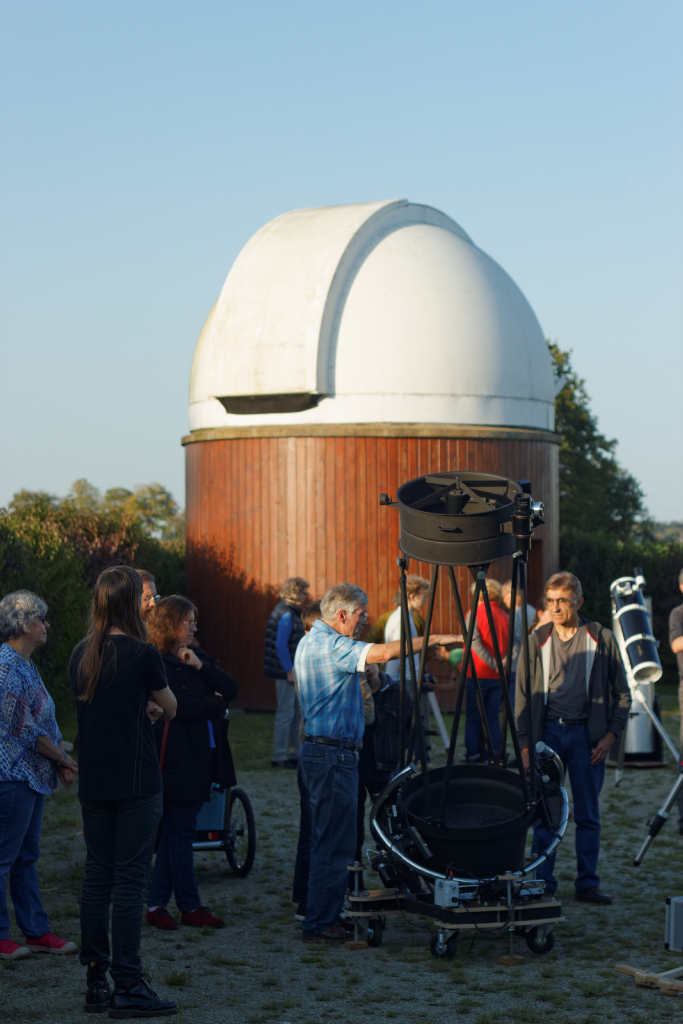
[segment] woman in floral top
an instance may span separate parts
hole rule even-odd
[[[62,954],[76,952],[76,944],[58,938],[50,931],[48,917],[42,907],[35,864],[39,855],[39,843],[45,796],[52,793],[59,780],[68,787],[78,773],[77,765],[64,750],[61,735],[55,719],[55,707],[31,658],[32,651],[46,642],[49,625],[46,621],[47,605],[31,592],[24,590],[9,594],[0,601],[0,681],[0,959],[19,959],[35,952]],[[6,879],[8,874],[17,923],[26,938],[21,946],[8,937],[10,924],[6,900]]]

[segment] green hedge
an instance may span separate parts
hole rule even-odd
[[[564,529],[560,539],[560,560],[562,569],[573,572],[581,581],[586,602],[581,613],[611,628],[610,584],[618,577],[632,575],[634,567],[642,566],[646,582],[645,593],[652,598],[654,634],[661,643],[659,652],[664,672],[664,681],[673,683],[677,673],[675,657],[670,648],[668,638],[668,619],[671,609],[683,600],[678,584],[678,575],[683,565],[683,544],[674,542],[619,541],[600,533],[590,534]]]
[[[91,588],[100,572],[109,565],[127,564],[148,569],[155,575],[159,593],[184,592],[184,544],[179,541],[161,541],[149,536],[139,524],[120,515],[96,511],[83,511],[44,500],[16,510],[0,513],[0,597],[15,590],[29,588],[48,603],[50,628],[48,643],[35,654],[35,661],[59,711],[65,711],[72,701],[69,685],[68,663],[72,649],[84,635],[87,625]]]

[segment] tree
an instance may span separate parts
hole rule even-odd
[[[642,489],[633,476],[620,466],[615,457],[617,439],[609,440],[599,432],[597,419],[591,411],[585,384],[571,366],[571,353],[561,350],[557,344],[548,341],[556,376],[565,381],[555,401],[556,429],[563,437],[559,455],[560,513],[561,531],[608,535],[613,539],[626,541],[638,535],[650,538],[651,526],[645,507]]]

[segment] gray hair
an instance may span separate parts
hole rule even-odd
[[[320,603],[322,618],[329,621],[333,619],[338,611],[342,610],[351,613],[360,607],[366,608],[368,604],[367,594],[359,587],[347,582],[343,582],[328,589]]]
[[[567,589],[573,593],[575,602],[582,598],[582,587],[578,578],[570,572],[566,571],[562,571],[551,576],[546,583],[543,596],[547,596],[548,590]]]
[[[310,584],[302,577],[290,577],[285,580],[280,589],[279,596],[282,600],[292,602],[296,601],[300,593],[308,591]]]
[[[28,627],[32,621],[39,617],[47,614],[48,606],[43,600],[29,590],[20,590],[6,595],[0,602],[0,640],[4,641],[17,638],[28,631]]]

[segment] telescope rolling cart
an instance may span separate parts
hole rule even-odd
[[[434,929],[430,949],[435,958],[452,959],[459,933],[509,934],[510,954],[500,961],[509,964],[524,962],[512,953],[513,934],[523,934],[530,952],[545,953],[554,947],[553,927],[561,920],[561,903],[545,892],[545,881],[534,877],[535,870],[555,851],[565,832],[569,813],[563,767],[558,755],[532,735],[527,610],[527,562],[534,527],[542,522],[543,506],[532,501],[529,484],[490,474],[454,471],[423,476],[399,486],[396,502],[381,494],[380,504],[400,508],[399,586],[401,611],[399,728],[402,763],[371,809],[370,828],[378,849],[366,853],[384,888],[349,893],[347,918],[368,920],[368,944],[379,945],[386,916],[399,913],[430,918]],[[409,558],[433,565],[424,632],[429,636],[440,570],[445,570],[462,633],[465,637],[454,717],[445,767],[428,767],[420,704],[428,646],[423,646],[417,671],[409,642],[406,570]],[[493,748],[472,653],[474,627],[480,599],[484,605],[504,700],[500,749]],[[510,694],[510,677],[517,592],[521,592],[522,652],[526,667],[529,768],[525,773]],[[513,556],[510,623],[507,652],[500,651],[485,579],[491,562]],[[453,763],[467,677],[471,679],[480,713],[488,763]],[[550,844],[531,864],[524,864],[528,828],[540,818],[552,836]],[[466,624],[454,566],[468,566],[475,583],[471,615]],[[406,687],[412,694],[413,721],[406,721]],[[515,761],[508,766],[506,749],[509,729]],[[417,762],[406,763],[405,750],[416,753]]]

